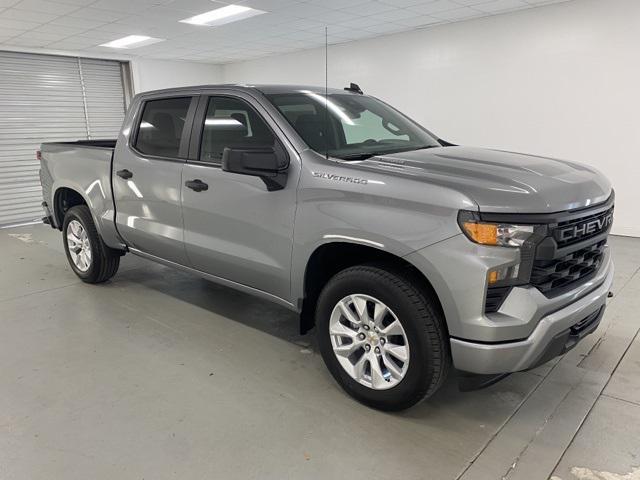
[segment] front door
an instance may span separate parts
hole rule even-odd
[[[121,145],[114,155],[113,170],[113,187],[116,209],[116,227],[128,246],[152,255],[181,264],[187,264],[183,238],[181,198],[182,170],[187,155],[191,122],[197,102],[197,96],[182,96],[184,97],[150,99],[145,101],[141,107],[141,113],[133,125],[131,138],[128,145]]]
[[[200,114],[195,121],[196,136],[199,140],[194,162],[190,160],[184,165],[182,191],[185,245],[192,268],[287,299],[290,294],[290,269],[294,219],[296,204],[296,187],[299,168],[296,162],[290,161],[287,182],[283,189],[270,191],[259,177],[226,172],[221,169],[222,152],[226,148],[274,147],[277,141],[284,145],[276,136],[258,104],[250,105],[251,99],[238,96],[213,96],[201,99]]]

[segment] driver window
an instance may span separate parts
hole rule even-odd
[[[203,129],[199,160],[220,165],[224,148],[256,148],[273,147],[275,143],[275,137],[264,121],[255,110],[244,101],[236,98],[226,97],[210,97]]]

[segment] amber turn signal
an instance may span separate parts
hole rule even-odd
[[[463,226],[468,236],[477,243],[487,245],[498,245],[497,233],[498,233],[497,224],[470,222],[464,222]]]

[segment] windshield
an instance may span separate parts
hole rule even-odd
[[[360,159],[372,156],[440,146],[436,139],[409,119],[382,102],[372,97],[350,94],[329,94],[326,100],[324,95],[308,91],[301,91],[296,93],[276,94],[266,95],[285,117],[310,148],[319,153],[346,159]]]

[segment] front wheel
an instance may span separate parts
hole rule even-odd
[[[434,393],[444,382],[451,364],[447,332],[442,315],[435,301],[402,272],[376,265],[363,265],[349,268],[338,273],[327,283],[320,295],[316,311],[316,323],[320,350],[328,369],[345,391],[362,403],[383,410],[400,410],[408,408]]]
[[[89,209],[85,204],[70,208],[65,214],[63,226],[63,241],[66,254],[70,265],[76,275],[83,281],[87,283],[102,283],[114,276],[118,269],[121,253],[105,245],[97,231]]]

